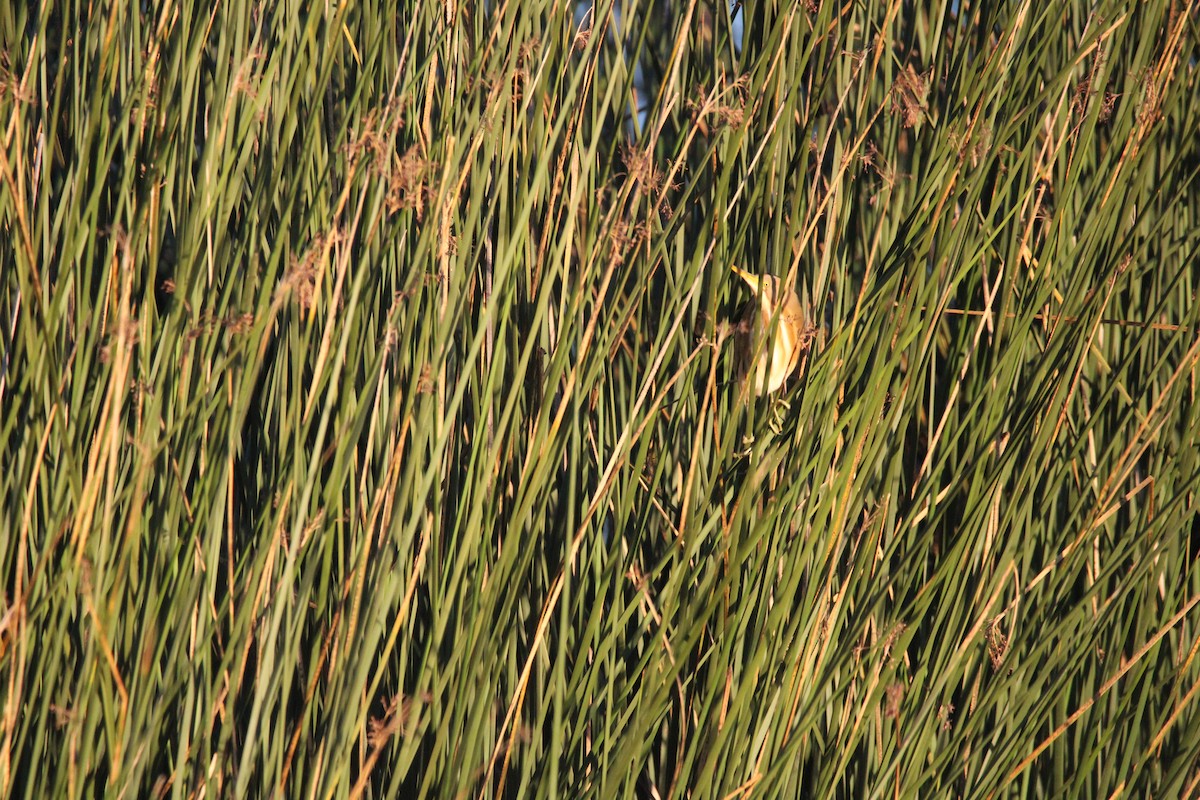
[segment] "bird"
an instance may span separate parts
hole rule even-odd
[[[734,335],[735,357],[739,373],[743,379],[749,381],[752,374],[755,396],[761,396],[779,391],[796,368],[801,354],[806,350],[811,339],[811,331],[795,289],[784,289],[776,276],[767,274],[759,276],[733,266],[733,272],[746,282],[755,297],[743,310]],[[772,342],[766,343],[761,341],[765,333],[769,331],[778,309],[778,321],[774,328]]]

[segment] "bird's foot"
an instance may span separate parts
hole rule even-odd
[[[771,418],[768,424],[769,429],[777,436],[782,434],[783,430],[783,423],[787,412],[790,411],[790,402],[780,398],[773,402],[771,413]]]

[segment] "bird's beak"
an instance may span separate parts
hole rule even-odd
[[[746,282],[751,290],[756,296],[759,292],[760,283],[758,275],[753,274],[745,271],[736,266],[732,266],[732,271]]]

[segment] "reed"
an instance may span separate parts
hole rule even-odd
[[[7,797],[669,798],[1186,797],[1200,796],[1200,580],[1197,247],[1200,242],[1198,17],[1179,0],[1031,2],[648,2],[393,3],[109,2],[0,6],[0,577],[0,795]],[[748,291],[731,266],[793,286],[814,330],[811,346],[777,392],[739,400],[728,322]]]

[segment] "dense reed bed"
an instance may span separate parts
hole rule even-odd
[[[1200,218],[1200,18],[1187,2],[696,2],[303,3],[114,3],[7,3],[0,11],[0,577],[0,794],[8,797],[785,798],[1196,797],[1200,792],[1199,268]],[[748,296],[732,265],[794,285],[813,322],[811,346],[782,394],[747,399],[729,358],[730,317]]]

